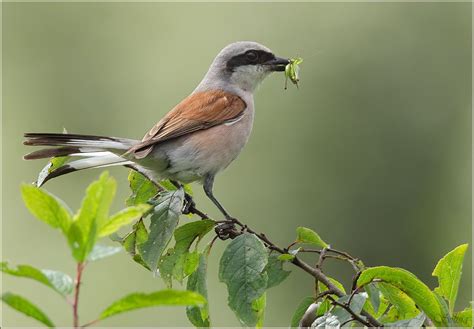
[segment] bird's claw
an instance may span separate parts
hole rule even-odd
[[[240,235],[240,232],[236,229],[234,221],[230,220],[228,220],[216,226],[214,230],[215,230],[216,235],[222,240],[233,239],[239,235]]]
[[[195,208],[196,205],[192,197],[187,192],[185,195],[183,208],[182,213],[185,214],[190,214],[192,209]]]

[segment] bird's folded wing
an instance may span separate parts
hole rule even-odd
[[[245,102],[238,96],[230,93],[218,90],[191,94],[175,107],[148,132],[144,137],[141,142],[135,145],[126,152],[132,154],[137,158],[142,158],[148,155],[155,145],[164,141],[191,133],[200,130],[205,129],[228,122],[235,120],[242,116],[246,108]]]

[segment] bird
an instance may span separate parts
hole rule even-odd
[[[207,72],[192,93],[181,101],[150,129],[141,140],[115,137],[62,133],[24,133],[25,145],[47,147],[25,155],[24,159],[29,160],[68,156],[80,158],[67,163],[52,171],[36,184],[40,186],[53,178],[81,170],[114,166],[126,166],[142,174],[153,182],[169,179],[177,186],[194,182],[202,183],[205,194],[215,205],[227,220],[235,220],[213,194],[213,188],[215,177],[235,160],[249,139],[253,125],[255,108],[254,101],[254,93],[262,81],[273,72],[283,72],[289,63],[289,59],[278,57],[267,47],[254,41],[238,41],[225,46],[213,60]]]

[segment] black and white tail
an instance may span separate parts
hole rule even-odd
[[[135,140],[122,138],[87,135],[52,133],[26,133],[24,144],[34,146],[48,146],[53,148],[45,148],[28,154],[24,156],[24,160],[30,160],[64,156],[82,157],[80,159],[72,161],[56,169],[47,175],[42,182],[38,182],[38,186],[53,178],[72,172],[85,169],[122,165],[131,165],[132,162],[120,156],[139,141]]]

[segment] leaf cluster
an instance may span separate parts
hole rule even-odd
[[[188,319],[195,327],[210,327],[212,323],[208,305],[207,271],[208,258],[218,237],[214,232],[219,230],[220,223],[200,214],[201,218],[195,221],[191,216],[181,216],[192,194],[190,186],[177,186],[166,180],[158,185],[133,170],[128,176],[131,192],[124,209],[110,216],[109,211],[115,194],[116,182],[105,172],[88,187],[80,209],[74,213],[59,198],[36,186],[22,185],[22,193],[26,206],[35,217],[64,234],[79,269],[74,280],[67,274],[56,271],[38,269],[29,265],[12,266],[6,262],[1,263],[1,270],[7,274],[37,281],[66,299],[79,294],[80,272],[87,264],[125,250],[132,260],[154,275],[161,277],[167,289],[148,293],[134,292],[114,302],[100,313],[97,318],[86,325],[101,321],[111,316],[139,308],[166,305],[185,306]],[[419,327],[423,325],[472,327],[472,308],[456,311],[455,304],[461,277],[463,260],[468,246],[464,244],[451,251],[438,262],[432,274],[438,278],[438,286],[433,290],[406,269],[383,266],[366,268],[362,262],[345,252],[334,249],[313,230],[303,227],[297,227],[294,241],[286,248],[277,247],[263,234],[259,234],[236,220],[240,229],[226,246],[219,263],[219,280],[227,286],[229,307],[244,327],[263,327],[268,290],[279,285],[291,275],[286,268],[291,263],[313,275],[314,287],[311,295],[304,298],[297,307],[291,319],[290,327],[320,327],[375,326]],[[55,326],[50,318],[34,304],[23,297],[7,292],[2,297],[4,303],[50,327]],[[351,287],[345,287],[337,280],[324,274],[324,262],[330,259],[347,263],[356,271]],[[302,62],[296,58],[286,75],[294,82],[298,80],[297,66]],[[301,257],[304,253],[318,256],[312,267],[302,262]],[[96,243],[105,236],[119,244],[113,247]],[[185,290],[173,290],[174,285],[184,286]],[[42,171],[54,166],[54,161]],[[128,233],[121,232],[128,227]]]

